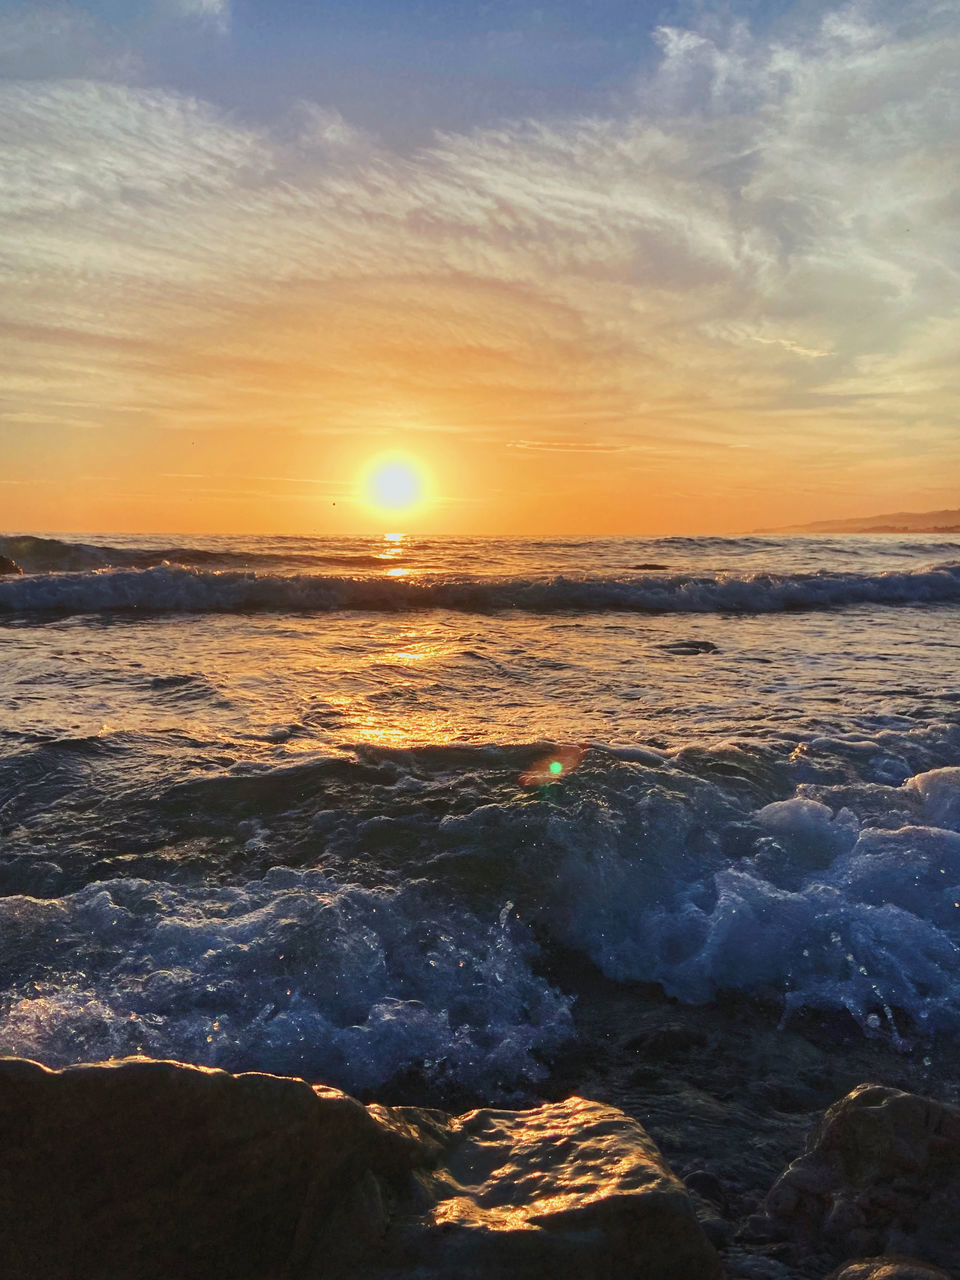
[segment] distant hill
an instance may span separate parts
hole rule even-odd
[[[849,519],[819,521],[803,525],[795,525],[769,529],[756,530],[757,533],[948,533],[953,534],[960,533],[960,508],[923,513],[901,512]]]

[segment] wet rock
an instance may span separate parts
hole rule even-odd
[[[697,1222],[690,1198],[642,1127],[616,1108],[576,1098],[522,1112],[479,1110],[449,1123],[450,1136],[436,1183],[443,1197],[429,1213],[430,1232],[420,1232],[407,1259],[416,1265],[416,1276],[496,1278],[526,1280],[552,1274],[597,1280],[709,1280],[722,1274],[717,1256]]]
[[[703,1199],[714,1205],[722,1214],[726,1214],[728,1210],[728,1199],[721,1180],[713,1172],[703,1169],[698,1169],[690,1172],[684,1179],[684,1184]]]
[[[697,1206],[697,1219],[702,1230],[706,1237],[715,1248],[721,1250],[728,1246],[735,1236],[735,1225],[727,1220],[707,1206],[706,1212],[701,1212],[700,1206]]]
[[[526,1280],[562,1273],[594,1280],[709,1280],[721,1274],[717,1255],[697,1222],[690,1198],[642,1127],[615,1108],[575,1098],[521,1112],[483,1109],[458,1118],[414,1108],[365,1107],[334,1089],[267,1075],[239,1074],[140,1059],[52,1071],[20,1058],[0,1060],[0,1272],[24,1280],[335,1280],[413,1279]]]
[[[22,575],[23,571],[19,564],[11,558],[0,555],[0,575]]]
[[[367,1175],[375,1169],[379,1187],[400,1186],[414,1165],[429,1159],[434,1147],[402,1123],[377,1116],[336,1090],[316,1091],[301,1081],[256,1074],[239,1075],[140,1059],[53,1071],[21,1059],[5,1059],[0,1070],[0,1274],[24,1280],[201,1280],[305,1275],[321,1239],[334,1254],[347,1243],[346,1221],[358,1251],[375,1242],[385,1226],[383,1209],[377,1210]]]
[[[818,1099],[817,1091],[798,1080],[769,1080],[755,1081],[749,1087],[748,1092],[752,1101],[759,1106],[789,1114],[808,1112],[817,1109]]]
[[[777,1260],[761,1255],[751,1254],[735,1246],[728,1251],[725,1258],[729,1280],[796,1280],[796,1273]]]
[[[626,1041],[624,1047],[639,1052],[646,1061],[661,1061],[681,1056],[705,1047],[707,1043],[707,1036],[705,1032],[684,1022],[668,1022]]]
[[[736,1224],[729,1220],[729,1207],[719,1179],[707,1171],[698,1170],[684,1178],[684,1184],[691,1195],[698,1221],[707,1237],[717,1248],[724,1248],[730,1243],[736,1232]]]
[[[830,1275],[826,1280],[951,1280],[950,1274],[931,1264],[917,1260],[903,1257],[886,1256],[857,1260],[845,1263]]]
[[[911,1253],[949,1267],[960,1257],[960,1111],[925,1097],[878,1085],[862,1085],[829,1108],[808,1141],[804,1154],[783,1173],[766,1197],[765,1214],[772,1235],[825,1247],[835,1257]]]
[[[719,647],[714,643],[709,641],[693,639],[689,640],[681,640],[659,644],[655,646],[663,651],[682,656],[692,656],[700,654],[719,652]]]

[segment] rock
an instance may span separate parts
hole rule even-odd
[[[576,1098],[522,1112],[479,1110],[456,1119],[438,1111],[363,1105],[335,1090],[281,1077],[227,1072],[139,1059],[53,1071],[21,1059],[1,1059],[0,1075],[0,1275],[26,1280],[334,1280],[401,1279],[526,1280],[570,1274],[589,1280],[709,1280],[721,1274],[717,1256],[697,1223],[691,1201],[641,1126],[614,1108]]]
[[[825,1248],[835,1257],[912,1253],[950,1268],[960,1256],[960,1111],[928,1098],[877,1085],[862,1085],[829,1108],[808,1141],[803,1155],[782,1174],[766,1197],[765,1212],[772,1236],[806,1241],[818,1248]]]
[[[796,1280],[797,1273],[777,1260],[761,1255],[752,1255],[735,1246],[727,1251],[728,1273],[732,1280]]]
[[[684,1183],[689,1190],[696,1193],[704,1200],[714,1205],[725,1216],[729,1208],[728,1199],[721,1180],[712,1171],[704,1169],[695,1169],[684,1178]]]
[[[319,1241],[326,1239],[332,1249],[343,1248],[336,1234],[347,1217],[360,1247],[373,1241],[385,1227],[384,1215],[355,1208],[369,1188],[368,1171],[399,1186],[414,1165],[430,1158],[435,1149],[400,1122],[372,1114],[357,1102],[333,1090],[314,1090],[305,1082],[258,1074],[240,1075],[143,1059],[51,1071],[26,1060],[4,1059],[0,1069],[0,1274],[22,1280],[212,1280],[307,1275]]]
[[[0,555],[0,575],[22,575],[23,571],[17,562],[8,557]]]
[[[478,1110],[450,1123],[443,1170],[435,1180],[442,1196],[429,1215],[434,1230],[420,1235],[410,1255],[418,1276],[511,1280],[566,1275],[586,1280],[710,1280],[721,1275],[718,1258],[697,1223],[691,1201],[642,1127],[618,1109],[577,1098],[523,1112]]]
[[[857,1260],[845,1263],[830,1275],[826,1280],[951,1280],[950,1274],[931,1264],[904,1257],[886,1256]]]
[[[682,656],[692,656],[700,654],[718,652],[719,648],[715,643],[704,640],[688,639],[690,640],[680,640],[658,644],[655,647],[663,651]]]
[[[706,1047],[708,1038],[703,1029],[681,1022],[666,1022],[661,1025],[626,1041],[624,1047],[639,1052],[645,1060],[657,1062],[682,1056]]]

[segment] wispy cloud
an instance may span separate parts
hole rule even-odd
[[[212,25],[224,32],[230,28],[230,0],[159,0],[160,6],[175,16],[201,21]]]
[[[632,446],[628,445],[607,443],[600,441],[578,440],[531,440],[520,439],[506,441],[508,448],[532,451],[568,453],[589,453],[600,454],[621,453],[629,451]]]
[[[799,356],[815,359],[822,358],[830,354],[828,351],[805,347],[789,339],[782,337],[770,337],[754,334],[754,341],[767,345],[777,345]]]
[[[315,477],[299,477],[264,475],[250,475],[231,473],[231,478],[235,480],[263,483],[278,483],[308,486],[313,489],[329,490],[331,492],[341,492],[355,487],[349,482],[341,482]],[[222,478],[221,474],[165,472],[160,475],[165,479],[206,480]]]
[[[91,14],[63,5],[42,3],[18,7],[0,15],[0,77],[27,81],[70,77],[113,78],[124,80],[136,74],[141,59],[128,43],[96,20]]]

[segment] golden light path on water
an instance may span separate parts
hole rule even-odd
[[[422,627],[404,627],[386,648],[367,654],[354,673],[358,683],[356,696],[328,696],[328,705],[335,710],[343,725],[349,724],[356,743],[395,749],[413,748],[448,743],[460,736],[456,722],[449,710],[432,709],[424,696],[422,669],[457,663],[462,647],[458,639],[432,624]],[[584,746],[558,743],[532,761],[516,780],[523,788],[550,787],[562,782],[579,766],[584,754]],[[411,576],[416,571],[397,563],[409,552],[410,538],[404,532],[385,532],[375,558],[384,562],[383,576],[394,579]],[[397,706],[408,702],[416,708],[416,731],[409,730],[396,722]],[[390,707],[382,709],[370,704],[384,698]]]

